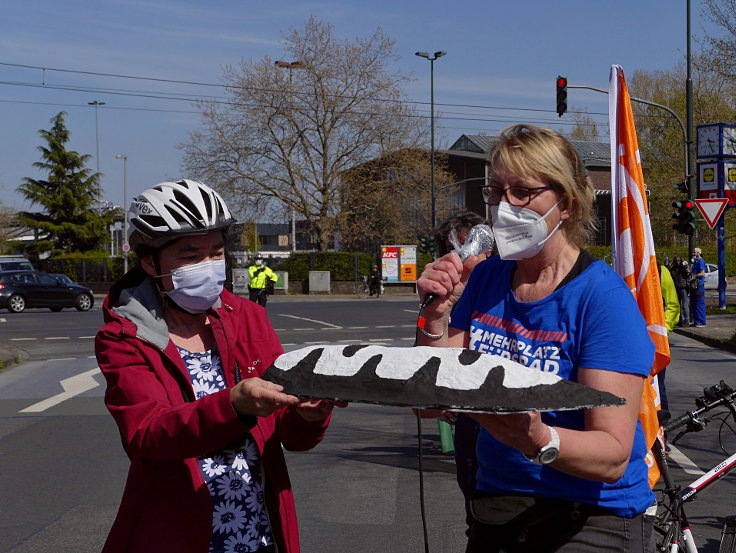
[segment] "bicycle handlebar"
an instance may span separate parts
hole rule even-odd
[[[702,430],[705,426],[706,422],[699,418],[699,415],[721,406],[726,406],[733,407],[734,400],[736,399],[736,392],[721,379],[720,383],[704,389],[704,395],[696,399],[696,405],[700,408],[690,411],[674,420],[665,426],[665,432],[671,432],[686,425],[690,425],[684,432],[697,431]]]

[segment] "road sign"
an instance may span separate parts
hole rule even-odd
[[[124,243],[122,246],[122,250],[127,253],[128,252],[130,251],[130,246],[128,243]]]
[[[729,200],[726,198],[712,198],[708,199],[698,199],[694,201],[710,228],[713,229],[726,208]]]

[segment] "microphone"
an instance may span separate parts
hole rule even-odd
[[[469,257],[492,252],[495,244],[495,240],[490,226],[485,224],[480,224],[471,228],[464,244],[460,247],[453,251],[459,255],[462,262],[468,259]],[[433,301],[438,297],[434,294],[428,294],[420,306],[420,310],[424,309]]]

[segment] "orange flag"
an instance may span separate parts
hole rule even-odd
[[[670,356],[660,283],[650,222],[636,132],[629,94],[622,67],[618,65],[612,65],[609,81],[609,114],[611,145],[612,242],[613,268],[624,280],[629,287],[647,324],[649,335],[656,347],[655,360],[645,385],[639,413],[648,447],[662,434],[656,415],[660,407],[655,375],[670,363]],[[649,479],[650,485],[654,486],[660,475],[653,457],[648,453]]]

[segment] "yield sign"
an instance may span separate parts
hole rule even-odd
[[[711,229],[714,229],[717,222],[723,213],[729,201],[727,198],[711,198],[709,199],[696,199],[695,203]]]

